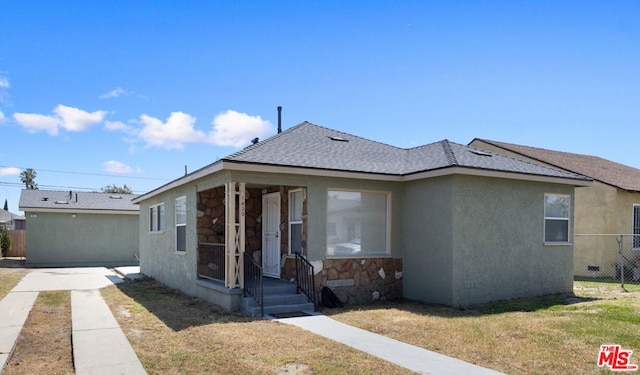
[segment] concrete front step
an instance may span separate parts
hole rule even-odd
[[[306,295],[296,293],[296,284],[285,281],[270,279],[265,279],[264,286],[264,311],[265,315],[288,313],[301,311],[314,312],[314,304],[309,302]],[[260,306],[250,297],[244,297],[242,303],[242,311],[253,316],[261,316]]]
[[[264,308],[264,315],[271,315],[288,313],[297,312],[314,312],[314,307],[313,303],[303,303],[299,304],[265,305]],[[252,316],[259,317],[261,316],[261,308],[254,302],[256,301],[250,300],[254,303],[252,305],[245,308],[245,313],[246,313]]]

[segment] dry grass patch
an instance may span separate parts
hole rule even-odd
[[[145,280],[132,283],[124,283],[103,289],[102,293],[145,368],[151,374],[361,374],[379,374],[383,373],[412,374],[408,370],[292,326],[227,312],[213,305],[167,288],[152,280]]]
[[[0,299],[4,298],[17,284],[29,271],[21,268],[4,268],[0,267]]]
[[[640,354],[640,336],[638,332],[640,325],[640,286],[627,286],[627,293],[614,284],[576,282],[575,296],[554,296],[524,300],[504,301],[463,310],[411,302],[381,304],[374,306],[362,306],[341,310],[325,310],[326,314],[337,320],[408,343],[506,373],[549,374],[588,374],[601,372],[596,363],[600,344],[615,343]],[[633,363],[640,363],[640,355],[634,354]]]
[[[19,336],[13,353],[5,367],[3,375],[23,374],[74,374],[71,338],[71,314],[70,291],[48,291],[40,292]]]

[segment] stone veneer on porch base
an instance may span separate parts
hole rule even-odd
[[[376,300],[390,300],[402,298],[402,259],[382,258],[362,258],[358,259],[324,259],[323,268],[315,277],[316,286],[318,293],[323,286],[327,286],[345,303],[369,303]]]

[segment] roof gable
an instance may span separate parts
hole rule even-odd
[[[593,179],[626,191],[640,192],[640,170],[635,168],[611,161],[595,156],[571,153],[551,150],[482,139],[477,140],[514,153],[569,171],[587,176]]]

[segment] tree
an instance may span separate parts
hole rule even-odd
[[[100,189],[103,193],[122,194],[133,194],[132,189],[125,184],[121,187],[118,186],[114,184],[112,185],[108,185]]]
[[[11,246],[11,237],[10,237],[6,228],[3,228],[2,232],[0,236],[0,251],[3,257],[5,257],[9,250]]]
[[[26,189],[30,189],[37,190],[38,188],[37,184],[35,183],[35,179],[37,175],[37,173],[34,169],[30,168],[27,168],[27,169],[21,172],[20,175],[21,183],[22,181],[25,185]]]
[[[9,211],[8,204],[7,198],[6,200],[5,198],[4,209],[5,211]]]

